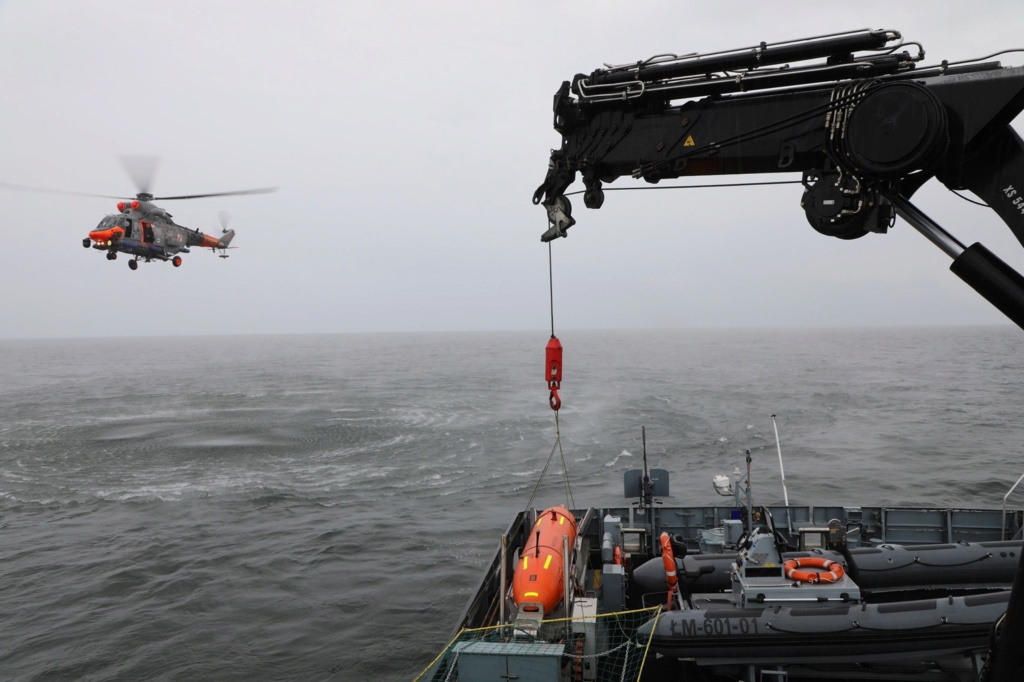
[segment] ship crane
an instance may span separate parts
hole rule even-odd
[[[910,201],[923,183],[934,178],[951,190],[970,190],[995,211],[1024,245],[1024,142],[1010,124],[1024,107],[1024,67],[1003,67],[999,61],[971,61],[920,67],[925,51],[893,30],[863,30],[700,55],[663,55],[633,64],[608,66],[563,82],[554,98],[554,127],[562,136],[561,146],[551,152],[547,175],[532,199],[547,210],[549,225],[542,242],[564,237],[575,222],[566,190],[580,175],[585,207],[599,209],[605,200],[604,185],[626,175],[652,183],[683,177],[781,173],[800,174],[803,190],[799,202],[810,225],[821,234],[847,240],[887,231],[898,215],[952,258],[951,270],[1018,325],[1024,328],[1024,278],[980,243],[965,245]]]
[[[547,210],[548,228],[541,238],[545,243],[564,236],[576,222],[566,190],[580,176],[584,206],[598,210],[605,201],[605,184],[626,176],[652,183],[683,177],[799,173],[803,188],[799,203],[809,224],[821,234],[847,240],[887,231],[898,215],[952,259],[951,270],[1015,323],[1024,329],[1024,278],[980,243],[965,245],[911,202],[914,193],[933,177],[952,191],[969,190],[990,207],[1024,245],[1024,142],[1010,124],[1024,108],[1024,67],[1006,67],[991,58],[923,66],[924,49],[893,30],[866,29],[707,54],[663,55],[630,64],[608,65],[564,82],[554,96],[554,125],[562,143],[551,152],[547,174],[532,199]],[[1024,565],[1022,561],[984,678],[992,682],[1024,679],[1024,651],[1013,644],[1024,639]]]

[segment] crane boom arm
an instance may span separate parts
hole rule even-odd
[[[661,57],[631,65],[604,68],[563,83],[554,97],[554,125],[563,143],[551,152],[547,175],[533,197],[545,206],[550,224],[541,241],[563,237],[575,221],[566,191],[579,175],[584,185],[584,204],[599,209],[605,199],[604,185],[626,175],[652,183],[680,177],[751,174],[800,173],[804,189],[800,202],[809,223],[820,233],[846,240],[886,231],[899,214],[954,258],[953,271],[1024,328],[1024,279],[981,245],[966,247],[917,210],[908,200],[929,179],[936,178],[951,190],[970,190],[988,204],[1024,245],[1024,142],[1010,124],[1024,108],[1024,67],[1003,67],[996,61],[916,69],[923,56],[897,51],[902,45],[898,31],[862,31],[707,55]],[[796,66],[783,60],[824,58],[822,62]],[[1002,273],[993,285],[991,273]],[[870,50],[860,56],[849,50]]]

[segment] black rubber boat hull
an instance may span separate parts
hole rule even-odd
[[[1009,597],[1008,590],[988,594],[881,604],[860,604],[817,606],[772,606],[745,608],[714,604],[706,608],[668,611],[640,629],[652,636],[651,649],[660,655],[707,664],[737,663],[748,664],[835,662],[862,660],[869,655],[872,660],[948,656],[983,649],[989,645],[994,622],[1005,612]]]

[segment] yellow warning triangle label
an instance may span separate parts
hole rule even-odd
[[[692,137],[693,136],[688,135],[684,142],[684,147],[691,147],[695,146],[695,142]]]

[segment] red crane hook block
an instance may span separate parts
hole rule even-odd
[[[562,374],[562,354],[563,348],[558,338],[552,335],[546,347],[546,379],[550,392],[549,402],[552,409],[556,411],[559,410],[561,403],[558,393]]]

